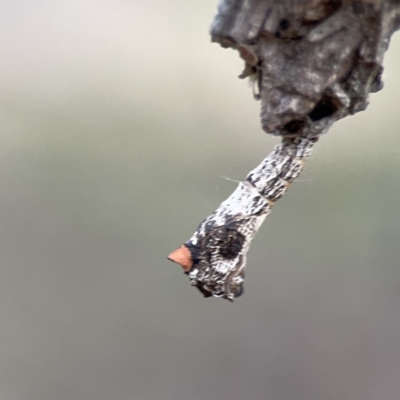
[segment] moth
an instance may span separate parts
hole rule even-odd
[[[205,297],[220,297],[232,301],[243,293],[243,286],[247,255],[252,240],[276,201],[282,197],[292,183],[300,174],[304,167],[305,159],[310,156],[315,139],[299,138],[288,138],[277,145],[271,154],[240,183],[230,197],[226,200],[208,217],[201,223],[196,231],[189,240],[167,257],[172,261],[180,264],[189,278],[191,284],[199,289]]]

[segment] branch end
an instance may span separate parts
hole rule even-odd
[[[183,245],[177,249],[170,254],[167,258],[171,261],[181,265],[185,272],[188,272],[191,268],[193,266],[193,262],[191,256],[190,250],[184,245]]]

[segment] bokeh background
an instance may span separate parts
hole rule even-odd
[[[232,304],[219,299],[204,299],[190,284],[179,266],[166,261],[167,254],[189,238],[199,222],[233,191],[239,181],[268,154],[278,140],[263,134],[259,121],[259,103],[254,101],[247,83],[237,79],[243,65],[236,53],[210,43],[208,29],[216,10],[216,0],[193,1],[61,0],[56,2],[9,0],[1,1],[0,28],[0,136],[0,400],[212,400],[216,399],[289,400],[398,400],[400,395],[400,111],[400,34],[394,35],[385,59],[384,90],[372,96],[368,110],[338,123],[318,144],[305,172],[276,206],[256,238],[250,251],[244,295]]]

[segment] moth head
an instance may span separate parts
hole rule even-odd
[[[184,270],[188,275],[192,285],[197,287],[202,294],[206,297],[221,297],[231,301],[243,293],[243,286],[246,262],[246,255],[247,249],[244,245],[246,241],[244,236],[235,229],[227,227],[219,227],[208,232],[201,241],[201,246],[196,246],[190,241],[186,243],[169,255],[169,259],[181,265]]]

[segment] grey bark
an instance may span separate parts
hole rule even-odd
[[[238,48],[251,72],[260,75],[261,119],[263,129],[268,133],[284,136],[294,134],[318,135],[339,119],[365,109],[368,101],[368,94],[382,89],[381,77],[383,56],[388,47],[391,35],[400,25],[400,2],[384,0],[355,1],[319,0],[254,0],[242,1],[222,0],[219,5],[217,14],[211,28],[212,40],[226,47]]]
[[[240,78],[251,78],[256,89],[255,99],[261,99],[261,123],[265,132],[282,137],[282,142],[238,187],[235,192],[201,223],[191,239],[175,252],[170,255],[170,259],[182,265],[190,280],[206,297],[213,296],[232,300],[243,292],[244,271],[246,263],[246,255],[252,239],[276,200],[283,196],[289,185],[300,173],[313,145],[337,120],[365,109],[368,103],[368,95],[381,89],[382,61],[392,33],[400,27],[400,0],[221,0],[211,28],[212,40],[224,47],[236,48],[246,64]]]

